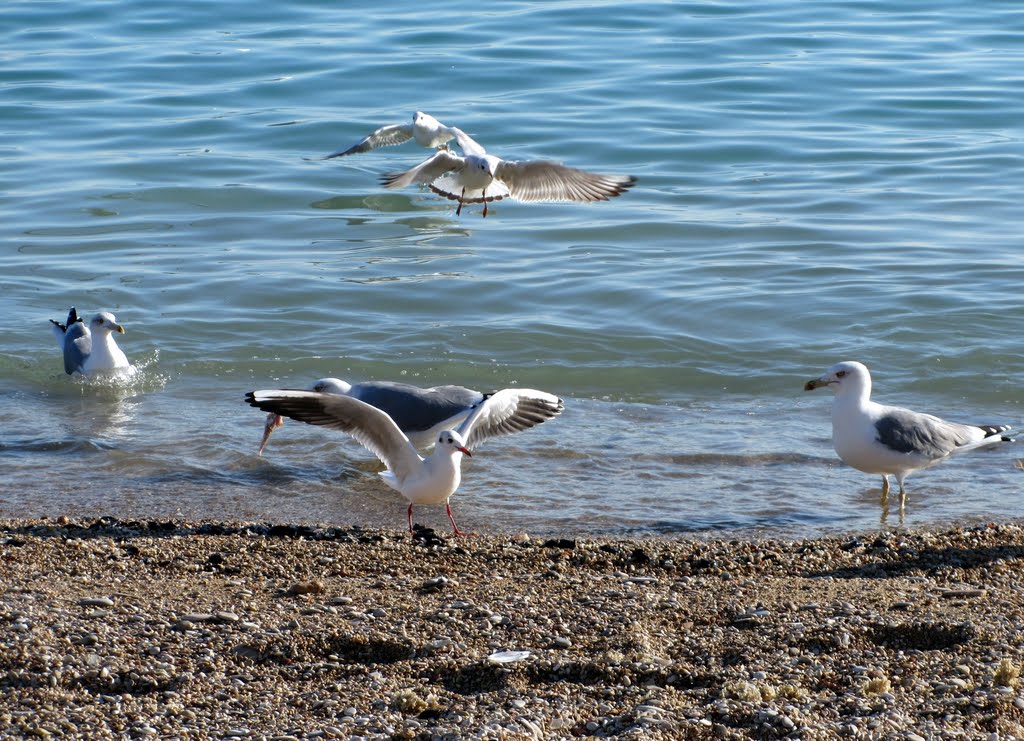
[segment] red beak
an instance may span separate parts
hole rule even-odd
[[[458,450],[467,456],[472,457],[472,455],[470,451],[465,447],[461,447],[456,449]]]

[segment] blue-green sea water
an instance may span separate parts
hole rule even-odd
[[[1024,389],[1024,6],[1014,0],[829,2],[435,2],[428,7],[385,0],[366,9],[318,2],[11,2],[0,13],[0,516],[54,515],[249,519],[404,527],[404,502],[376,479],[373,456],[341,433],[291,422],[275,435],[264,458],[255,457],[264,417],[242,401],[253,388],[304,387],[321,376],[462,384],[483,390],[515,385],[551,390],[567,401],[564,416],[528,433],[492,441],[468,461],[452,506],[466,530],[578,534],[757,532],[788,535],[1024,517],[1024,447],[1009,444],[912,475],[905,516],[879,502],[879,479],[840,465],[830,445],[829,392],[803,393],[803,383],[837,360],[859,359],[875,373],[875,398],[966,422],[1023,424]],[[505,159],[556,159],[577,167],[639,178],[631,192],[599,205],[493,203],[487,218],[417,188],[385,192],[377,177],[412,166],[430,154],[411,143],[341,159],[322,159],[382,125],[408,121],[416,109],[458,126]],[[140,371],[115,389],[67,377],[48,325],[74,305],[84,314],[112,310],[128,330],[119,343]],[[417,520],[444,529],[444,509],[421,507]]]

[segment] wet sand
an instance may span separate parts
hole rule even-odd
[[[1024,529],[1014,523],[943,531],[885,532],[808,540],[534,539],[524,535],[452,539],[422,530],[415,539],[396,531],[238,523],[60,520],[0,521],[0,626],[0,736],[87,738],[644,738],[937,738],[959,734],[982,739],[1024,735],[1024,696],[1016,674],[1024,663]]]

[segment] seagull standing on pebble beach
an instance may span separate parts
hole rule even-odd
[[[564,408],[563,400],[545,392],[528,389],[505,389],[487,396],[456,429],[443,431],[438,434],[433,452],[426,459],[420,456],[409,439],[386,413],[369,404],[348,396],[299,390],[260,390],[247,393],[245,399],[251,406],[311,424],[329,427],[348,433],[382,461],[388,470],[379,474],[388,486],[399,492],[409,502],[407,514],[409,531],[413,532],[412,512],[415,504],[444,504],[455,535],[464,535],[455,522],[449,500],[461,483],[461,458],[489,438],[528,429],[560,414]]]
[[[821,376],[806,383],[803,389],[810,391],[822,387],[830,387],[835,395],[832,408],[833,442],[836,452],[845,463],[863,472],[882,475],[882,496],[888,495],[890,488],[888,476],[893,474],[900,487],[901,500],[905,498],[904,480],[911,472],[927,468],[942,462],[950,455],[1013,440],[1001,434],[1011,429],[1005,425],[968,425],[949,422],[934,416],[898,407],[882,405],[870,400],[872,384],[869,369],[863,364],[853,360],[834,364]]]

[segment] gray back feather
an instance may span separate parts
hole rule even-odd
[[[876,422],[877,441],[897,452],[921,455],[931,459],[941,458],[951,453],[958,447],[972,441],[968,433],[970,428],[964,425],[949,423],[929,415],[916,414],[907,410],[895,410],[888,413]]]
[[[483,400],[483,394],[464,387],[451,385],[425,389],[402,383],[381,381],[356,384],[348,394],[387,413],[401,430],[410,433],[425,431],[446,420],[469,409]]]

